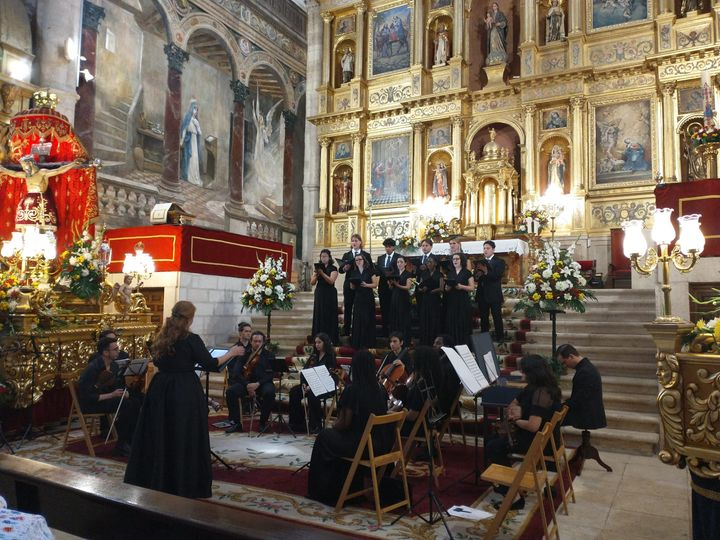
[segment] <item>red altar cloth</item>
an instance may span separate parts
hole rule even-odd
[[[258,260],[264,261],[265,256],[280,257],[284,259],[283,267],[290,279],[292,266],[293,246],[276,242],[254,238],[223,231],[192,226],[161,225],[116,229],[107,231],[106,236],[112,251],[112,259],[108,269],[112,273],[121,273],[124,259],[126,253],[134,253],[134,246],[139,241],[144,242],[144,251],[154,258],[156,272],[176,272],[180,271],[243,278],[251,278],[258,267]]]
[[[11,119],[10,152],[10,162],[19,166],[19,159],[25,155],[31,154],[33,145],[39,143],[41,138],[52,145],[46,159],[47,163],[72,161],[76,159],[87,160],[89,156],[82,144],[76,136],[68,119],[63,115],[49,108],[37,108],[20,112]],[[47,193],[51,193],[55,204],[58,220],[58,228],[56,234],[58,255],[82,233],[82,228],[99,215],[96,180],[96,168],[90,168],[73,169],[63,174],[50,178]],[[0,174],[0,200],[2,204],[0,219],[0,239],[8,239],[15,228],[15,214],[18,203],[25,195],[27,191],[24,180]]]
[[[709,179],[696,181],[667,184],[655,188],[656,208],[674,208],[674,217],[690,214],[701,214],[701,228],[706,240],[705,248],[701,256],[720,256],[720,179]]]

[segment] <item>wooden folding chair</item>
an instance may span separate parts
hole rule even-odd
[[[73,381],[69,381],[68,386],[71,397],[71,405],[66,428],[62,451],[66,450],[72,422],[76,417],[79,422],[90,457],[95,457],[94,447],[104,444],[104,441],[96,443],[92,443],[92,434],[96,426],[99,434],[99,429],[100,423],[95,421],[103,417],[107,418],[108,426],[112,426],[110,441],[115,442],[119,439],[116,428],[112,425],[113,415],[109,413],[82,413],[77,395],[77,382]]]
[[[432,400],[426,400],[418,414],[408,435],[405,439],[405,444],[403,450],[404,461],[406,465],[412,460],[412,455],[417,443],[421,441],[423,447],[432,452],[434,481],[437,487],[439,487],[439,476],[444,473],[444,464],[440,444],[439,434],[436,430],[430,430],[426,420],[428,412],[432,404]],[[390,476],[394,478],[398,474],[395,468]],[[418,435],[422,426],[423,430],[423,435]]]
[[[544,538],[549,540],[551,534],[559,540],[559,533],[554,506],[551,502],[551,513],[553,525],[552,530],[548,530],[548,526],[543,493],[546,488],[550,494],[550,486],[543,453],[543,449],[551,436],[549,421],[541,430],[537,432],[530,447],[518,469],[502,465],[492,464],[482,473],[481,477],[484,481],[510,487],[494,519],[486,531],[485,538],[490,539],[495,537],[518,491],[537,493],[538,501],[544,533]]]
[[[464,425],[460,403],[460,397],[463,391],[463,387],[461,385],[451,405],[448,415],[439,432],[439,440],[442,441],[446,433],[449,435],[450,443],[454,445],[453,434],[451,428],[451,424],[453,417],[457,414],[459,421],[463,445],[467,447]]]
[[[552,451],[552,455],[544,455],[545,461],[555,463],[556,474],[552,482],[559,482],[562,496],[563,505],[566,515],[569,515],[567,500],[569,494],[574,504],[576,501],[573,486],[573,480],[569,465],[569,461],[573,455],[568,456],[562,432],[558,427],[559,441],[552,435],[556,426],[561,426],[564,419],[569,409],[567,405],[563,405],[560,411],[555,412],[551,421],[551,433],[550,440]],[[568,488],[565,487],[565,479],[568,483]]]
[[[335,508],[336,512],[340,511],[347,500],[360,496],[372,491],[374,498],[376,512],[379,526],[382,526],[382,515],[405,505],[411,511],[411,504],[405,468],[400,431],[406,415],[406,410],[400,412],[377,416],[373,414],[370,415],[356,452],[353,458],[344,458],[352,463]],[[398,468],[402,478],[405,499],[382,508],[380,500],[379,483],[385,471],[386,467],[391,464]],[[391,450],[383,454],[376,455],[372,439],[373,430],[377,427],[390,425],[394,423],[394,442]],[[352,493],[348,493],[355,474],[360,465],[370,469],[372,481],[372,486]],[[367,451],[368,457],[362,458]]]

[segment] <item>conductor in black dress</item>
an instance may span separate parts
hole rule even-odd
[[[478,261],[476,276],[478,283],[476,298],[479,308],[481,324],[481,332],[488,332],[490,327],[489,315],[492,314],[496,340],[500,342],[504,341],[504,331],[502,317],[502,305],[504,300],[502,290],[502,279],[506,266],[504,261],[499,257],[494,255],[495,243],[491,240],[486,240],[483,246],[484,259]]]
[[[273,381],[273,365],[274,355],[264,347],[265,343],[265,336],[263,332],[253,331],[250,342],[251,350],[242,361],[237,363],[230,379],[231,384],[226,391],[226,398],[231,426],[224,432],[231,433],[243,431],[240,415],[239,400],[246,396],[257,397],[261,408],[259,431],[265,430],[275,399],[275,389]]]
[[[207,498],[211,496],[212,475],[208,423],[208,409],[206,397],[199,378],[195,372],[196,364],[207,370],[215,370],[241,352],[240,347],[234,346],[220,358],[212,358],[201,338],[190,331],[196,307],[188,301],[178,301],[154,340],[151,349],[157,371],[151,381],[136,428],[131,452],[125,474],[126,483],[191,498]]]
[[[343,284],[343,301],[344,305],[343,320],[344,324],[343,331],[343,335],[348,336],[351,334],[352,322],[352,315],[355,296],[355,290],[352,289],[347,278],[349,273],[355,269],[354,261],[356,256],[362,255],[366,261],[371,261],[371,255],[362,249],[362,239],[360,235],[356,233],[351,236],[351,249],[342,256],[342,262],[338,270],[342,274],[346,274],[346,278]]]
[[[392,300],[392,291],[388,283],[387,276],[399,275],[397,264],[399,256],[395,251],[396,241],[391,238],[386,238],[383,243],[386,253],[377,258],[376,268],[380,271],[379,277],[378,294],[382,318],[383,334],[388,336],[390,316],[390,307]]]

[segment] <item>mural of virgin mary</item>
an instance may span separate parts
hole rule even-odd
[[[182,121],[181,128],[181,151],[180,178],[198,186],[203,186],[203,182],[200,176],[200,158],[201,138],[202,134],[198,117],[198,105],[196,99],[191,99],[188,109]]]

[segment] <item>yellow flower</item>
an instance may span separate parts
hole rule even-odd
[[[553,293],[551,292],[547,292],[545,295],[545,299],[550,300],[554,299],[553,298]]]
[[[249,300],[248,303],[250,306],[254,305],[254,301],[253,300]]]
[[[556,280],[560,279],[560,274],[556,272],[552,274],[552,278]]]
[[[270,305],[272,303],[272,299],[270,298],[266,298],[264,302],[265,302],[266,305]]]
[[[271,279],[267,279],[265,282],[266,286],[271,287],[272,285],[272,281]]]
[[[562,261],[558,261],[557,260],[556,265],[558,268],[562,268],[563,267],[563,263]]]
[[[720,322],[719,322],[715,324],[713,336],[716,342],[716,343],[720,343]]]
[[[270,272],[271,275],[275,276],[277,272],[276,271],[275,269],[272,269]]]
[[[706,324],[704,320],[702,318],[697,322],[696,327],[699,330],[703,330]],[[716,327],[717,329],[717,324]]]
[[[533,301],[537,302],[538,301],[540,300],[541,296],[540,294],[536,292],[532,296]]]
[[[83,259],[85,258],[81,255],[77,257],[77,263],[79,264],[83,263],[85,259]]]
[[[543,269],[545,269],[546,265],[546,263],[545,262],[541,262],[538,264],[538,268]]]
[[[293,298],[294,296],[294,294],[293,293],[289,293],[288,295],[287,293],[287,298]]]
[[[583,294],[582,292],[578,294],[578,299],[582,301],[583,299],[584,301],[585,297],[584,292]]]

